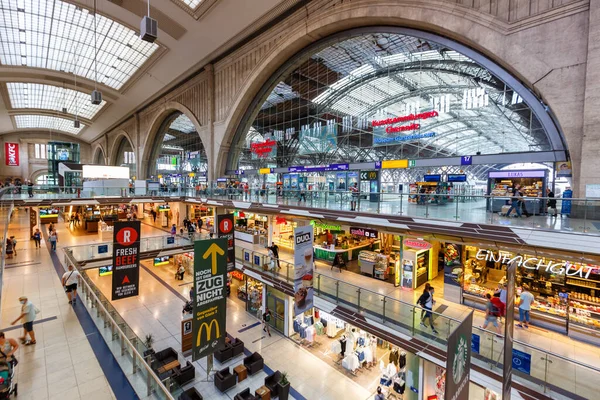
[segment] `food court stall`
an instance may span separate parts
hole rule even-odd
[[[361,250],[367,250],[372,251],[380,248],[380,244],[377,231],[370,229],[347,227],[337,224],[312,220],[311,223],[315,231],[315,241],[314,245],[315,253],[315,257],[322,260],[333,261],[336,255],[340,254],[345,262],[358,259],[358,256]]]
[[[236,239],[253,244],[259,244],[262,246],[267,246],[268,238],[268,234],[267,230],[268,226],[268,220],[267,216],[263,216],[256,214],[239,211],[234,213],[235,219],[235,230],[234,235]]]

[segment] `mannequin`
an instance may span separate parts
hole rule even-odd
[[[397,368],[399,364],[399,357],[398,350],[397,348],[393,348],[389,356],[389,362],[394,364]]]
[[[406,366],[406,353],[407,352],[403,351],[400,353],[399,362],[399,368],[402,369]]]
[[[346,349],[346,335],[342,335],[341,340],[340,338],[341,348],[341,354],[342,358],[344,357]]]

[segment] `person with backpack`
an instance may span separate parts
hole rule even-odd
[[[490,323],[496,328],[497,334],[501,334],[501,329],[498,322],[498,319],[502,314],[500,307],[502,307],[502,303],[500,301],[499,297],[493,297],[498,301],[494,302],[492,300],[492,296],[488,293],[486,293],[486,297],[487,301],[486,306],[486,312],[485,321],[482,327],[485,331]]]
[[[429,319],[430,326],[434,334],[437,334],[438,332],[435,328],[433,322],[432,312],[432,308],[436,301],[433,298],[434,292],[434,288],[427,284],[424,290],[422,295],[418,298],[417,304],[423,308],[421,316],[421,320],[420,325],[425,328],[427,327],[424,320]]]
[[[268,334],[270,338],[271,336],[269,324],[272,314],[268,307],[266,307],[265,311],[263,314],[263,325],[264,323],[263,331],[266,331]]]
[[[41,233],[39,229],[36,229],[36,230],[33,235],[33,239],[35,243],[35,247],[38,248],[42,247],[41,246]]]

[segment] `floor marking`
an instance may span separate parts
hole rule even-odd
[[[23,261],[16,262],[10,263],[9,263],[4,264],[8,266],[12,265],[16,265],[26,263],[32,262],[35,260],[25,260]]]
[[[57,318],[57,316],[52,316],[54,317],[50,317],[38,320],[36,320],[32,323],[35,325],[54,320],[58,319]],[[14,330],[21,329],[22,328],[22,324],[17,324],[19,325],[12,326],[7,328],[1,329],[1,331],[6,332]]]
[[[184,286],[188,285],[193,284],[193,281],[191,282],[180,284],[178,285],[180,286]]]
[[[253,341],[252,343],[255,343],[265,338],[267,336],[262,335],[264,336],[262,336],[259,338]]]
[[[40,262],[30,262],[32,263],[22,264],[13,264],[9,266],[8,267],[8,263],[5,269],[17,268],[21,268],[34,265],[38,265],[42,263]]]
[[[142,268],[169,290],[176,296],[182,300],[187,303],[188,299],[182,295],[165,281],[152,271],[148,268],[145,266],[140,264],[141,269]]]
[[[248,326],[243,327],[242,329],[238,330],[238,333],[244,332],[257,326],[261,325],[261,322],[257,322]]]

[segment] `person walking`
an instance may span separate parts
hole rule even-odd
[[[376,394],[374,398],[374,400],[385,400],[385,397],[382,392],[382,389],[379,385],[376,390]]]
[[[76,304],[77,294],[77,286],[79,281],[80,275],[78,271],[74,269],[73,265],[69,265],[68,270],[63,275],[61,281],[69,300],[69,304]]]
[[[424,309],[424,314],[421,319],[420,325],[425,328],[428,326],[423,322],[427,319],[429,319],[431,329],[432,329],[433,333],[437,334],[438,333],[434,326],[433,321],[432,312],[432,308],[436,301],[433,299],[434,291],[433,287],[429,286],[430,287],[426,286],[423,293],[418,300],[417,303],[419,305]]]
[[[176,224],[172,224],[172,226],[170,232],[172,236],[175,236],[177,231]]]
[[[51,234],[51,233],[54,229],[54,227],[53,223],[50,223],[49,227],[48,228],[48,233]]]
[[[33,182],[29,181],[28,180],[27,186],[28,184],[27,192],[28,190],[28,197],[31,198],[33,197],[33,186],[34,186]]]
[[[190,301],[192,301],[193,303],[195,295],[194,287],[192,284],[192,288],[191,286],[189,293]]]
[[[22,337],[20,337],[21,343],[27,345],[32,345],[36,344],[35,335],[33,328],[33,323],[36,318],[39,311],[28,299],[26,296],[21,296],[18,301],[22,304],[20,316],[11,323],[11,325],[15,325],[19,320],[22,320],[23,324],[24,333]],[[28,342],[26,339],[27,335],[29,335],[30,339]]]
[[[35,243],[35,247],[38,248],[42,247],[41,246],[41,233],[39,229],[36,229],[36,230],[33,235],[33,239]]]
[[[49,239],[51,246],[51,250],[55,252],[58,240],[57,233],[55,230],[53,230],[50,235]]]
[[[547,197],[549,198],[547,204],[547,214],[552,216],[553,217],[557,217],[557,201],[556,201],[554,192],[548,188],[547,191]]]
[[[263,314],[263,322],[264,326],[263,327],[263,331],[266,331],[268,334],[270,338],[271,336],[269,322],[270,322],[272,315],[272,314],[268,307],[266,307],[265,311]]]
[[[531,304],[534,300],[534,296],[529,292],[527,286],[523,285],[520,297],[519,312],[519,319],[520,323],[516,326],[523,328],[529,328],[530,320],[530,314]]]
[[[4,332],[0,332],[0,356],[6,360],[12,368],[13,365],[16,360],[14,357],[14,353],[18,350],[19,346],[18,342],[14,339],[10,338],[7,339]]]
[[[151,215],[153,219],[153,223],[157,222],[156,221],[157,216],[157,212],[153,209],[151,211]]]
[[[272,252],[273,253],[273,257],[276,261],[278,270],[279,269],[281,269],[280,265],[279,252],[279,247],[273,241],[272,244],[269,248]]]
[[[492,302],[492,297],[490,293],[486,293],[486,297],[487,301],[486,304],[485,317],[485,321],[482,327],[485,331],[490,323],[495,327],[497,334],[501,334],[501,330],[498,322],[498,318],[501,314],[501,310]]]
[[[351,211],[356,211],[357,203],[359,195],[358,183],[356,181],[353,186],[350,187],[351,195]]]
[[[506,214],[507,217],[510,217],[512,211],[515,210],[517,215],[517,217],[522,217],[521,210],[521,206],[519,201],[522,196],[520,192],[520,185],[518,184],[517,183],[513,189],[511,197],[511,205],[507,213]]]
[[[11,239],[13,249],[13,253],[16,258],[17,255],[17,249],[16,251],[17,239],[16,241],[15,236],[10,236],[10,241]]]
[[[504,317],[506,313],[507,293],[507,285],[505,282],[502,286],[502,287],[499,292],[499,299],[502,304],[503,304],[503,309],[506,311],[501,315]]]
[[[198,232],[201,232],[203,224],[203,222],[202,218],[198,218],[197,224],[198,228]]]

